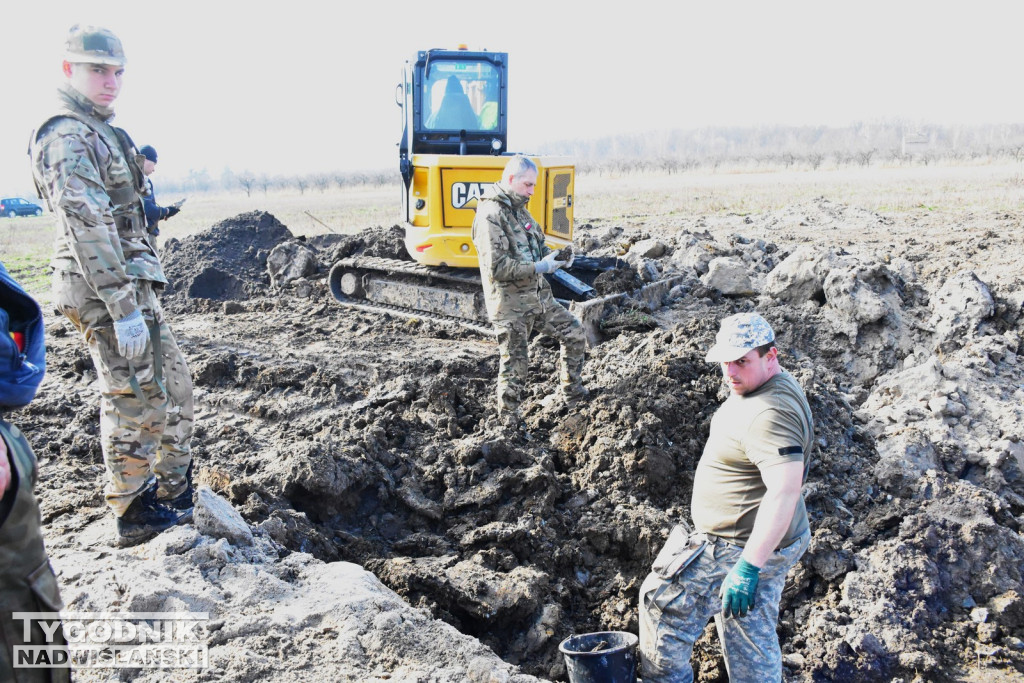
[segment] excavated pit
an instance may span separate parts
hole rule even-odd
[[[870,224],[888,219],[821,200],[809,205],[713,227],[668,225],[642,233],[618,228],[612,240],[590,225],[576,239],[598,255],[624,255],[639,270],[690,274],[659,311],[625,307],[604,344],[589,350],[584,376],[592,398],[570,409],[552,396],[558,349],[542,338],[532,341],[525,431],[507,433],[493,425],[493,398],[498,359],[493,342],[459,329],[352,311],[334,305],[323,279],[334,260],[356,254],[403,257],[400,229],[376,228],[355,236],[296,238],[269,213],[243,214],[163,249],[170,287],[163,300],[196,380],[196,480],[227,497],[253,529],[289,551],[361,564],[415,606],[480,639],[507,661],[540,678],[566,680],[557,642],[575,632],[637,629],[637,590],[672,523],[688,518],[692,479],[713,413],[726,394],[716,368],[702,360],[722,317],[757,307],[776,328],[783,364],[803,384],[814,413],[818,450],[805,491],[814,537],[784,593],[780,621],[787,680],[963,680],[982,655],[997,671],[1023,673],[1024,449],[1020,444],[1021,346],[1021,280],[1010,271],[983,273],[992,308],[973,310],[982,290],[929,260],[924,243],[891,250],[886,258],[791,237],[797,222]],[[50,318],[51,380],[79,390],[46,393],[22,414],[52,472],[40,485],[45,522],[68,528],[102,517],[101,465],[90,359],[62,321]],[[274,289],[266,268],[274,246],[299,239],[317,254],[318,271]],[[707,280],[713,257],[743,262],[760,294],[725,296]],[[698,681],[726,681],[717,641],[708,631],[695,650]],[[653,257],[630,258],[622,244],[661,241]],[[774,227],[777,242],[740,236],[749,223]]]

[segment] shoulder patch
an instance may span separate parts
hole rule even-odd
[[[783,447],[778,449],[779,455],[786,455],[803,454],[803,447],[799,446],[790,446],[788,447]]]

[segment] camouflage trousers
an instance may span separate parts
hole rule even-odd
[[[695,641],[701,636],[709,619],[714,616],[730,683],[760,683],[782,680],[782,658],[777,632],[779,605],[787,574],[805,552],[811,539],[809,530],[794,542],[774,552],[761,569],[753,608],[743,617],[722,618],[719,590],[725,577],[739,559],[744,548],[718,539],[707,545],[701,556],[671,582],[651,572],[640,588],[640,651],[642,679],[645,683],[688,683],[694,679],[690,660]]]
[[[516,411],[521,403],[528,374],[528,342],[534,330],[558,340],[560,344],[560,384],[563,392],[582,385],[581,378],[585,356],[586,340],[581,324],[569,311],[549,297],[550,301],[540,313],[528,314],[512,320],[495,321],[499,354],[499,366],[497,384],[497,400],[499,413]]]
[[[123,515],[134,498],[156,481],[158,485],[158,498],[165,499],[179,495],[187,486],[186,475],[191,459],[191,441],[193,429],[193,384],[186,361],[165,319],[156,294],[150,281],[139,281],[136,293],[137,303],[150,328],[151,337],[142,356],[128,361],[119,352],[112,319],[105,305],[77,273],[57,272],[54,281],[54,300],[57,307],[83,335],[97,372],[101,392],[100,405],[101,446],[108,475],[104,498],[117,516]]]

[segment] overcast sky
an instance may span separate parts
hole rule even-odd
[[[298,0],[262,2],[228,0],[124,1],[17,0],[4,6],[1,51],[5,76],[0,133],[0,193],[25,193],[31,186],[25,151],[30,131],[51,108],[66,32],[75,21],[106,26],[120,35],[129,61],[115,120],[140,144],[152,144],[161,155],[157,176],[178,177],[203,168],[217,179],[225,168],[274,176],[329,171],[396,169],[400,114],[394,98],[403,63],[419,49],[459,45],[510,53],[510,149],[541,153],[546,142],[628,132],[721,125],[836,124],[897,118],[930,123],[1020,123],[1024,114],[1019,4],[1013,1],[929,2],[896,0],[848,2],[702,2],[634,0],[609,6],[591,2],[515,0],[511,2],[430,0],[350,3]]]

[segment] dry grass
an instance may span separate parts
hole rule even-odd
[[[401,198],[399,185],[385,187],[358,187],[342,189],[335,188],[324,192],[308,190],[301,194],[296,190],[260,192],[253,192],[249,198],[242,192],[193,195],[189,197],[178,215],[161,225],[161,238],[180,238],[205,229],[220,221],[248,211],[268,211],[297,235],[312,235],[333,232],[352,234],[374,226],[391,226],[401,221]],[[161,202],[170,203],[180,197],[168,194],[159,198]]]
[[[951,211],[965,209],[1019,211],[1024,201],[1023,164],[1004,165],[852,168],[815,172],[807,171],[688,173],[673,175],[633,175],[616,178],[603,176],[577,178],[575,215],[578,221],[613,220],[628,223],[629,219],[726,213],[745,214],[773,210],[825,196],[831,201],[882,213],[897,213],[920,208]]]
[[[46,213],[39,217],[0,218],[0,259],[11,274],[28,291],[36,293],[47,288],[49,283],[47,264],[52,253],[54,238],[54,222],[52,216]]]
[[[724,213],[743,214],[773,210],[821,197],[883,214],[924,208],[936,211],[1020,211],[1024,201],[1024,165],[1018,164],[851,168],[822,171],[788,171],[746,172],[737,169],[667,175],[629,175],[620,177],[581,175],[576,180],[575,210],[576,222],[614,222],[626,226],[653,218],[692,217]],[[395,225],[401,222],[401,192],[397,184],[385,187],[359,187],[318,191],[254,192],[250,198],[240,192],[190,195],[180,214],[164,224],[159,240],[184,237],[246,211],[261,210],[273,214],[296,235],[313,235],[334,232],[353,234],[370,227]],[[34,295],[46,290],[48,283],[47,265],[54,238],[54,218],[46,213],[41,217],[0,219],[0,253],[6,266]],[[160,197],[167,204],[180,197],[169,193]]]

